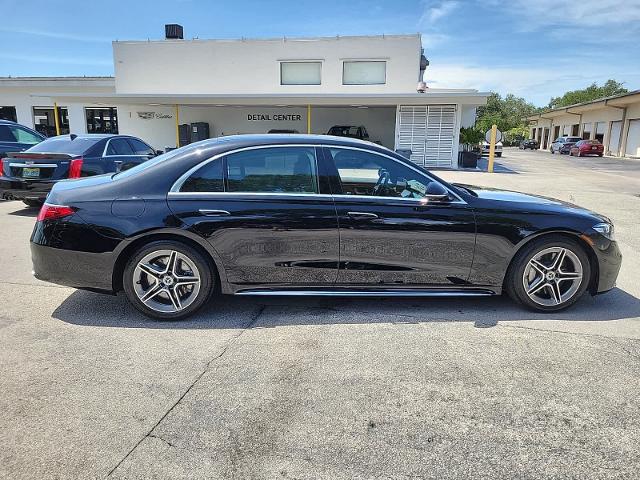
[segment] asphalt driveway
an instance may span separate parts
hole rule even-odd
[[[46,284],[32,278],[28,242],[36,213],[16,202],[0,202],[0,299],[0,478],[19,478],[633,478],[640,468],[640,254],[640,162],[631,160],[578,158],[505,149],[501,173],[440,172],[445,179],[548,195],[573,202],[610,216],[616,225],[624,261],[617,289],[596,298],[586,297],[567,312],[545,316],[522,310],[505,298],[395,300],[218,298],[199,315],[185,322],[153,322],[135,312],[122,297],[104,296]]]

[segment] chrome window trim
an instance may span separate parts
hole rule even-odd
[[[263,192],[180,192],[180,189],[186,180],[196,171],[211,162],[230,154],[250,150],[266,148],[283,147],[335,148],[355,150],[384,157],[403,165],[418,173],[443,186],[456,199],[446,204],[468,204],[458,194],[446,186],[437,181],[428,174],[387,154],[358,147],[350,146],[323,144],[302,144],[295,144],[256,145],[223,152],[201,162],[188,170],[176,180],[167,195],[179,197],[185,196],[196,197],[210,197],[235,195],[266,196],[297,196],[318,198],[323,197],[328,197],[342,199],[380,199],[404,201],[411,201],[418,204],[424,204],[429,200],[425,198],[420,199],[412,198],[359,195],[348,195],[340,194],[334,195],[315,193],[285,193]],[[316,149],[316,172],[318,172],[318,155]],[[439,205],[440,202],[433,202]]]

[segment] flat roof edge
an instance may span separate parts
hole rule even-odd
[[[421,39],[421,33],[402,34],[360,35],[342,35],[328,36],[306,37],[269,37],[263,38],[253,37],[205,39],[196,37],[189,39],[158,39],[136,40],[113,40],[111,44],[130,44],[153,43],[175,43],[198,42],[222,42],[226,43],[233,42],[264,42],[287,41],[296,42],[353,39],[407,39],[414,38]]]

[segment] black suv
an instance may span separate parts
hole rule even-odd
[[[331,127],[327,133],[327,135],[331,135],[336,136],[354,138],[364,140],[369,140],[369,136],[367,131],[365,127],[361,126],[336,125]]]

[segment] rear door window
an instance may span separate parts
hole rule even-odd
[[[233,192],[288,193],[309,194],[318,193],[318,184],[315,147],[287,147],[262,148],[248,150],[231,154],[226,156],[227,172],[227,191]]]
[[[134,152],[131,146],[126,139],[122,138],[116,138],[110,140],[107,148],[106,156],[127,156],[134,155]]]

